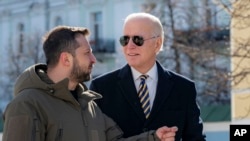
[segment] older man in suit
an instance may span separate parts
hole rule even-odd
[[[164,34],[161,22],[158,18],[152,15],[144,13],[133,13],[126,18],[124,22],[123,33],[124,35],[119,39],[122,46],[124,55],[128,63],[123,67],[98,77],[93,80],[89,88],[101,94],[103,98],[96,101],[104,113],[105,113],[115,120],[124,132],[124,137],[128,137],[163,126],[177,126],[178,130],[175,137],[175,141],[205,141],[205,136],[203,133],[203,125],[200,116],[200,111],[196,101],[196,91],[194,82],[183,76],[163,68],[155,58],[163,46]]]

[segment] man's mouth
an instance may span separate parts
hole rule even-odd
[[[129,52],[128,56],[136,56],[140,54],[130,53]]]

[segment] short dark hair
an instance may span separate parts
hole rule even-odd
[[[58,63],[60,55],[62,52],[66,52],[70,53],[74,56],[75,55],[75,51],[79,46],[78,42],[76,40],[76,36],[78,36],[80,34],[86,36],[90,34],[89,30],[87,28],[81,27],[62,26],[58,26],[54,28],[49,32],[49,33],[44,36],[43,41],[43,48],[46,59],[46,64],[51,67],[56,65]]]

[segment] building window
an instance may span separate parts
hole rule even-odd
[[[108,53],[114,52],[115,48],[115,43],[114,39],[107,39],[103,37],[103,17],[102,12],[95,12],[91,14],[91,18],[92,26],[93,24],[92,30],[94,34],[92,35],[94,36],[92,40],[91,39],[91,43],[93,51],[94,52],[102,52],[100,53],[110,52]]]
[[[100,12],[96,12],[92,14],[92,19],[93,25],[92,23],[93,27],[94,39],[93,38],[94,42],[94,46],[93,51],[99,51],[103,50],[101,45],[102,43],[101,44],[102,40],[101,42],[102,36],[102,13]]]
[[[19,36],[18,47],[18,51],[21,53],[23,53],[24,43],[24,25],[25,24],[21,23],[19,24],[18,25],[18,30]]]

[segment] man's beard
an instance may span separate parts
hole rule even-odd
[[[87,71],[87,67],[85,70],[79,66],[79,64],[77,60],[75,58],[74,61],[73,68],[71,74],[70,79],[79,83],[87,81],[89,81],[91,77],[90,72],[85,72]]]

